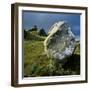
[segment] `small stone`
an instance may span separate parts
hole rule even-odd
[[[63,62],[64,59],[70,56],[74,53],[75,47],[76,45],[75,36],[72,32],[70,27],[67,22],[63,21],[60,21],[58,22],[51,26],[51,27],[48,33],[49,34],[45,40],[44,43],[45,51],[48,57],[56,59]]]

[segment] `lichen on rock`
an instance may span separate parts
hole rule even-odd
[[[48,34],[49,34],[46,38],[44,42],[44,48],[46,53],[48,57],[57,59],[58,60],[62,62],[63,62],[64,59],[72,55],[74,51],[76,46],[75,35],[72,33],[71,28],[66,21],[60,21],[52,25],[50,29],[49,30]]]

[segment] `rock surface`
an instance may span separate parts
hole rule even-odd
[[[56,59],[62,62],[64,61],[64,59],[72,55],[75,49],[76,44],[75,37],[75,36],[72,32],[70,27],[67,22],[63,21],[60,21],[58,22],[51,26],[51,27],[48,33],[49,34],[45,40],[44,43],[45,51],[48,57]]]

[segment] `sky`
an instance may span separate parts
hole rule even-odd
[[[43,12],[39,12],[27,11],[23,11],[22,14],[22,27],[24,31],[24,29],[27,30],[31,28],[35,25],[38,25],[36,26],[40,29],[43,28],[47,33],[50,28],[51,26],[52,25],[56,22],[63,20],[67,21],[71,28],[73,33],[77,36],[80,36],[80,14],[78,14],[72,13],[74,14],[68,13],[55,13]]]

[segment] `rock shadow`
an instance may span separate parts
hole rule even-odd
[[[68,58],[67,57],[67,61],[63,66],[64,70],[70,70],[74,72],[76,72],[74,73],[79,75],[80,73],[80,55],[74,54],[73,55]]]

